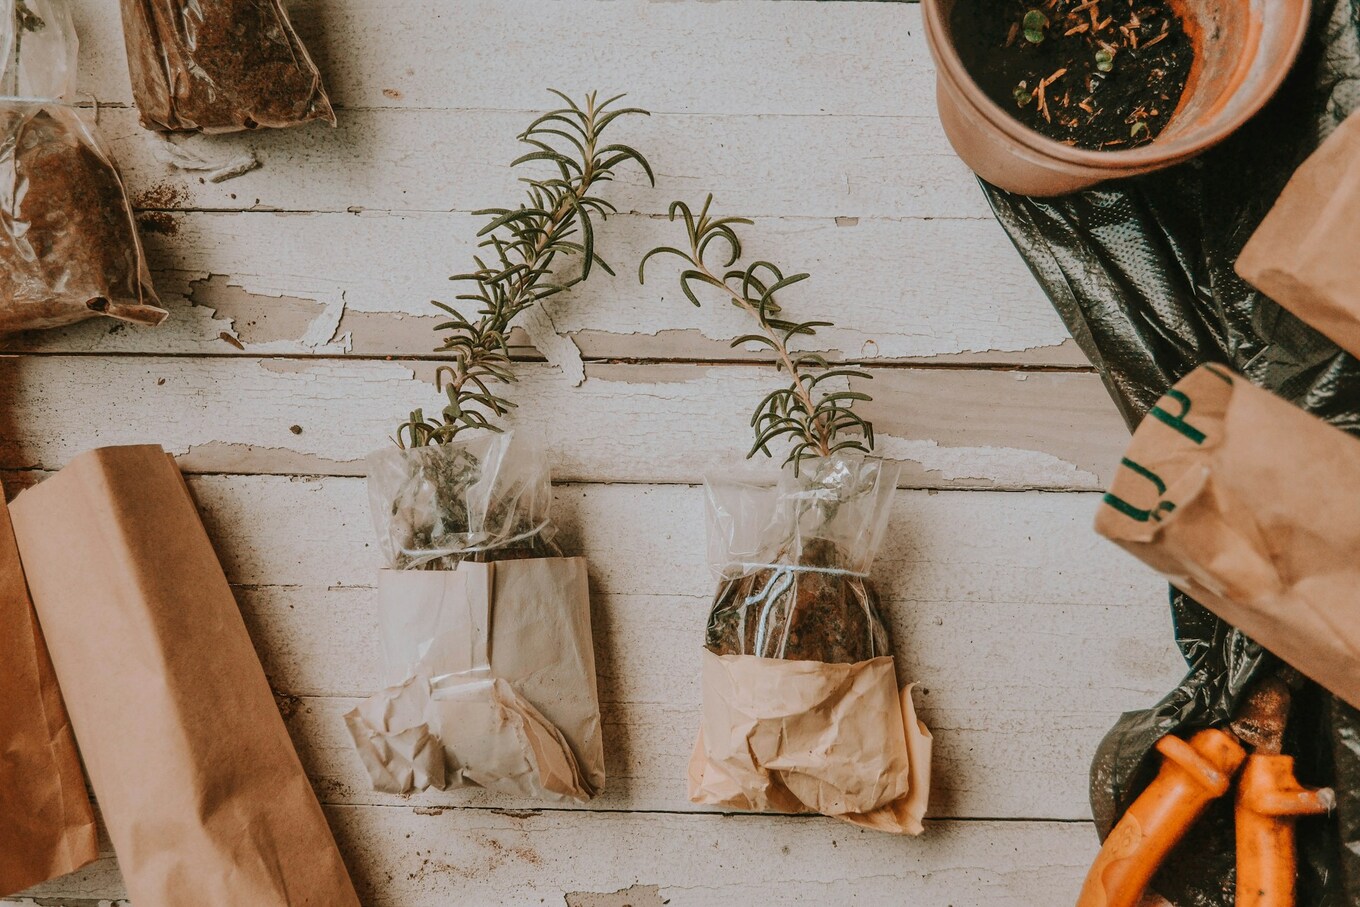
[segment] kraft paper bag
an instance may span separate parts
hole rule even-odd
[[[404,795],[421,790],[476,786],[509,795],[546,800],[584,802],[600,791],[606,781],[590,618],[586,561],[580,558],[536,558],[460,564],[456,570],[383,570],[379,580],[380,623],[391,685],[346,715],[355,746],[377,790]]]
[[[1168,577],[1171,583],[1351,705],[1360,707],[1360,477],[1360,442],[1220,366],[1201,366],[1176,385],[1141,423],[1097,516],[1096,530]]]
[[[16,893],[43,881],[69,873],[95,860],[98,856],[95,822],[67,713],[33,609],[3,493],[0,486],[0,896]]]
[[[916,716],[909,687],[898,690],[893,658],[885,656],[854,664],[774,659],[745,655],[719,655],[704,649],[702,672],[703,708],[701,727],[689,768],[689,792],[692,802],[741,810],[792,813],[814,811],[872,829],[901,834],[920,835],[929,795],[932,737]]]
[[[1296,172],[1275,204],[1243,250],[1235,266],[1239,275],[1351,354],[1360,356],[1360,201],[1360,114],[1350,116]]]
[[[90,779],[133,904],[159,907],[297,907],[350,907],[359,903],[317,799],[302,769],[229,587],[185,484],[171,459],[157,446],[104,448],[81,455],[58,474],[18,496],[11,511],[32,596]]]

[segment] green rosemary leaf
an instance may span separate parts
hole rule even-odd
[[[595,267],[613,275],[609,264],[596,252],[595,219],[606,220],[617,208],[596,192],[612,180],[619,165],[636,163],[654,183],[654,172],[642,154],[630,145],[602,142],[602,133],[622,116],[648,114],[639,108],[611,108],[623,95],[600,102],[593,92],[580,103],[554,88],[549,90],[567,106],[538,115],[518,138],[529,149],[511,164],[515,166],[549,163],[559,174],[545,179],[523,178],[526,200],[517,208],[486,208],[474,213],[491,219],[477,234],[484,253],[474,256],[475,270],[450,278],[472,285],[470,291],[456,295],[458,302],[476,305],[475,318],[442,301],[433,304],[449,317],[435,325],[442,336],[437,350],[453,357],[436,371],[436,383],[449,399],[442,421],[428,418],[418,409],[397,429],[395,441],[402,447],[447,443],[465,429],[503,430],[496,422],[516,405],[495,393],[495,385],[514,383],[507,339],[514,320],[529,307],[546,300],[585,280]],[[579,274],[556,276],[559,260],[579,261]]]
[[[853,410],[856,404],[873,400],[865,392],[824,388],[824,381],[870,377],[859,368],[830,365],[820,352],[791,350],[793,340],[815,335],[818,329],[834,326],[828,321],[793,321],[782,317],[778,296],[785,290],[810,278],[806,272],[787,275],[773,262],[759,259],[741,268],[742,245],[735,227],[752,223],[745,218],[714,218],[710,214],[713,198],[710,193],[697,214],[684,201],[674,201],[667,212],[670,222],[684,222],[689,249],[662,246],[647,252],[639,266],[639,281],[645,283],[645,268],[652,258],[665,255],[678,257],[682,263],[679,283],[686,297],[696,306],[702,305],[694,286],[699,283],[721,290],[728,301],[756,319],[760,332],[743,335],[730,342],[734,348],[751,342],[775,353],[775,369],[789,376],[790,384],[766,395],[756,407],[750,420],[755,439],[747,457],[760,453],[770,454],[770,442],[786,438],[793,441],[784,463],[798,474],[804,461],[842,450],[872,451],[875,442],[871,423]],[[715,243],[725,245],[727,254],[714,258]]]

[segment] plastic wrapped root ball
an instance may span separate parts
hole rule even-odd
[[[501,434],[480,434],[468,440],[404,449],[394,447],[374,453],[368,459],[368,484],[372,514],[381,549],[388,566],[395,569],[453,570],[458,563],[562,556],[552,539],[554,532],[549,519],[552,497],[550,470],[538,448],[508,432]]]
[[[799,476],[785,475],[777,486],[766,486],[712,479],[707,482],[710,562],[721,582],[708,622],[706,645],[714,653],[851,664],[890,654],[889,637],[867,574],[883,538],[899,470],[896,465],[854,453],[823,458],[807,463]]]

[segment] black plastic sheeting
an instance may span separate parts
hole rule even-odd
[[[1360,363],[1239,279],[1232,270],[1235,259],[1296,168],[1360,102],[1360,0],[1314,0],[1314,21],[1305,47],[1285,87],[1264,111],[1224,144],[1181,167],[1058,199],[1029,199],[984,186],[995,212],[1088,357],[1096,365],[1131,428],[1171,385],[1202,362],[1221,362],[1350,433],[1360,435]],[[1124,715],[1102,743],[1092,766],[1090,797],[1102,838],[1154,774],[1158,765],[1152,746],[1160,736],[1227,724],[1253,680],[1274,667],[1274,657],[1190,599],[1173,590],[1171,604],[1177,641],[1190,669],[1182,683],[1153,708]],[[1360,905],[1360,714],[1310,683],[1295,698],[1285,750],[1298,757],[1297,773],[1304,784],[1336,787],[1339,806],[1332,816],[1300,823],[1300,907]],[[1168,862],[1154,887],[1177,907],[1233,907],[1234,851],[1231,796],[1220,800]]]

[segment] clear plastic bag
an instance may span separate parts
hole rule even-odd
[[[166,316],[153,289],[128,198],[114,162],[97,133],[68,104],[75,90],[78,43],[68,8],[59,0],[0,0],[0,48],[4,66],[0,84],[0,205],[0,333],[61,326],[101,314],[135,322],[159,324]]]
[[[264,127],[288,127],[319,119],[335,125],[335,114],[323,86],[319,72],[293,28],[279,0],[121,0],[124,30],[136,106],[146,128],[164,132],[231,132]]]
[[[562,556],[552,540],[553,530],[549,521],[552,493],[549,468],[536,447],[509,433],[479,435],[469,440],[409,449],[388,448],[368,457],[368,481],[371,509],[382,552],[389,566],[395,569],[453,569],[460,562]]]
[[[506,795],[583,803],[603,787],[605,776],[586,561],[564,557],[552,541],[550,471],[538,448],[510,434],[482,433],[467,440],[406,450],[391,448],[372,455],[368,460],[371,507],[381,547],[390,569],[381,571],[378,588],[379,620],[388,677],[392,683],[346,716],[357,749],[377,789],[405,795],[425,788],[480,787]]]
[[[721,582],[708,620],[706,645],[716,654],[853,664],[890,654],[889,637],[867,574],[884,535],[899,469],[894,463],[847,453],[810,462],[800,476],[785,475],[776,487],[710,479],[706,482],[710,562]]]

